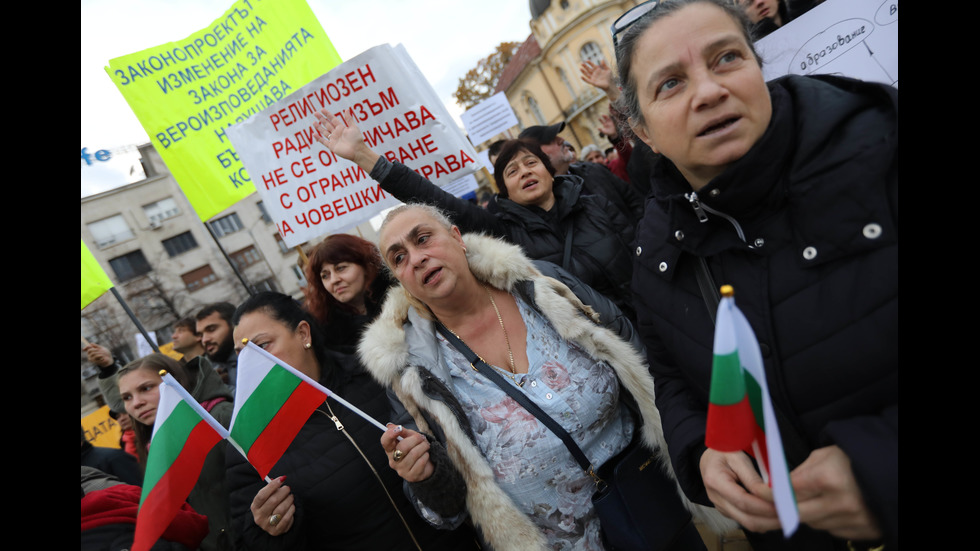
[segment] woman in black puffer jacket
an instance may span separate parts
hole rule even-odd
[[[388,458],[379,442],[379,429],[330,397],[313,413],[268,475],[273,481],[267,484],[241,454],[229,447],[227,461],[232,520],[238,540],[236,550],[357,550],[448,551],[476,549],[474,531],[465,525],[455,530],[437,530],[424,521],[407,501],[398,474],[388,466]],[[386,391],[348,354],[331,355],[322,345],[324,337],[313,317],[287,295],[266,292],[255,295],[239,306],[233,318],[236,344],[245,338],[317,381],[375,419],[385,423],[391,416]],[[282,515],[272,525],[273,511]]]
[[[690,499],[715,506],[744,526],[754,549],[833,550],[898,545],[898,90],[890,86],[831,76],[787,76],[765,83],[743,11],[725,0],[673,0],[648,11],[618,36],[617,61],[623,90],[621,111],[628,116],[638,137],[663,157],[652,169],[651,189],[637,233],[633,284],[640,333],[646,345],[671,459],[681,483]],[[704,446],[712,362],[714,295],[723,284],[733,285],[735,301],[757,336],[800,513],[801,525],[791,539],[784,540],[769,491],[745,453],[710,450]],[[699,274],[714,281],[701,287]]]
[[[403,202],[428,203],[448,213],[463,233],[480,232],[503,238],[520,246],[531,259],[548,261],[560,266],[615,303],[631,321],[635,319],[629,288],[632,271],[631,245],[635,226],[611,203],[602,196],[582,194],[582,179],[573,175],[555,176],[555,169],[535,141],[511,140],[503,145],[494,164],[494,176],[499,192],[485,209],[442,190],[403,164],[391,161],[373,151],[364,143],[362,134],[350,116],[347,124],[324,109],[317,114],[320,143],[342,158],[352,161],[365,170],[384,190]]]

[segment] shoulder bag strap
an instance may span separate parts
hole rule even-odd
[[[593,467],[584,453],[565,430],[536,404],[525,395],[506,382],[502,377],[479,356],[441,323],[436,323],[437,329],[470,363],[471,367],[492,381],[525,409],[533,415],[560,438],[583,469],[591,475],[595,476]]]
[[[562,268],[568,271],[572,271],[570,267],[570,261],[572,246],[574,226],[570,224],[565,235],[564,251],[563,253]]]

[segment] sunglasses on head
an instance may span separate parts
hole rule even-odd
[[[635,22],[641,17],[660,5],[665,3],[670,0],[649,0],[637,5],[623,13],[620,17],[615,20],[611,27],[611,31],[614,44],[614,52],[618,47],[618,36],[624,32]],[[728,0],[733,5],[742,5],[745,0]]]
[[[621,33],[625,32],[628,27],[641,17],[658,6],[662,2],[659,0],[648,0],[628,10],[615,20],[611,27],[611,31],[614,45],[614,50],[618,48],[618,37]]]

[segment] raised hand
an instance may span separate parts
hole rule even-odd
[[[357,125],[352,111],[341,112],[342,118],[336,116],[325,109],[315,113],[317,120],[313,128],[317,131],[316,140],[339,157],[353,162],[367,171],[372,169],[379,156],[375,153],[364,143],[363,136]]]

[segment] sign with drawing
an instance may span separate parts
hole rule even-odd
[[[766,81],[788,74],[834,74],[898,86],[898,0],[826,0],[803,15],[785,25],[756,43],[756,48],[763,60],[763,70]]]

